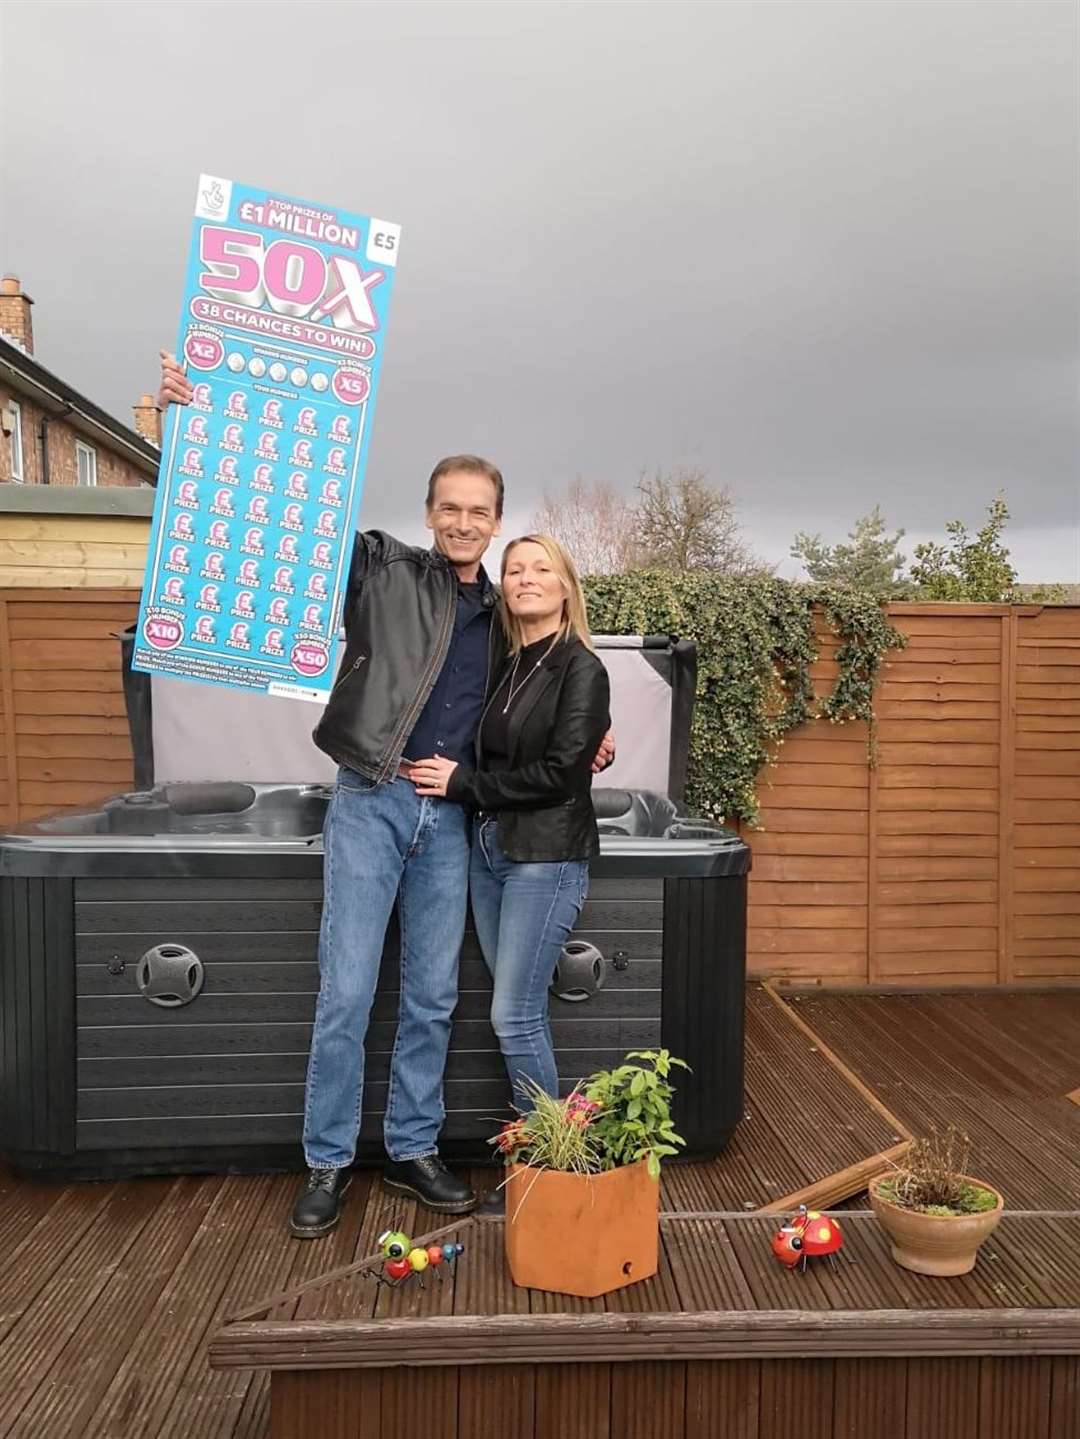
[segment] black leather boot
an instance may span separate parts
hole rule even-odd
[[[476,1206],[477,1198],[467,1183],[451,1174],[436,1154],[416,1159],[397,1162],[388,1160],[383,1176],[384,1185],[389,1189],[415,1197],[432,1210],[454,1214],[470,1212]]]
[[[289,1228],[293,1236],[303,1238],[315,1238],[326,1234],[336,1226],[340,1218],[344,1198],[353,1176],[349,1169],[317,1169],[310,1169],[305,1186],[295,1202],[290,1219]]]

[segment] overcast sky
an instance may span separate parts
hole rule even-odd
[[[692,464],[736,491],[749,540],[772,561],[783,561],[797,528],[839,537],[875,502],[915,540],[960,515],[974,527],[999,487],[1012,508],[1012,550],[1023,579],[1080,580],[1076,394],[1078,347],[1077,7],[1073,3],[739,4],[217,4],[6,4],[0,17],[1,261],[32,293],[38,358],[120,417],[155,380],[157,347],[174,344],[196,178],[200,170],[400,222],[405,226],[361,520],[416,539],[425,476],[440,454],[472,449],[497,461],[508,479],[507,532],[522,529],[539,494],[583,475],[632,489],[641,470]]]

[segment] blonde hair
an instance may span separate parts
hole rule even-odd
[[[501,565],[501,577],[504,581],[509,559],[515,548],[525,543],[537,544],[545,551],[564,590],[563,612],[557,638],[564,641],[574,636],[590,650],[594,648],[590,634],[585,597],[575,565],[569,553],[560,541],[551,535],[534,533],[521,536],[509,542],[504,550]],[[520,619],[511,613],[503,592],[500,596],[500,614],[512,654],[518,652],[525,643]]]

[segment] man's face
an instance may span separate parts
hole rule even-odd
[[[433,531],[436,549],[456,565],[471,565],[479,562],[493,538],[500,532],[500,522],[496,515],[496,492],[493,482],[482,474],[453,471],[441,476],[436,483],[432,506],[426,510],[426,525]]]

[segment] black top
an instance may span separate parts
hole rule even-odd
[[[599,852],[597,827],[590,794],[591,765],[609,722],[609,689],[607,673],[598,657],[575,638],[557,643],[525,682],[519,665],[515,694],[506,717],[508,762],[504,769],[492,770],[484,746],[485,719],[479,739],[479,770],[459,764],[448,779],[447,798],[481,811],[498,813],[500,845],[507,859],[520,862],[588,859]]]
[[[509,727],[512,710],[523,698],[528,685],[536,682],[536,670],[551,647],[551,636],[547,636],[522,648],[517,656],[508,658],[482,723],[480,741],[484,759],[484,769],[491,771],[510,769]]]

